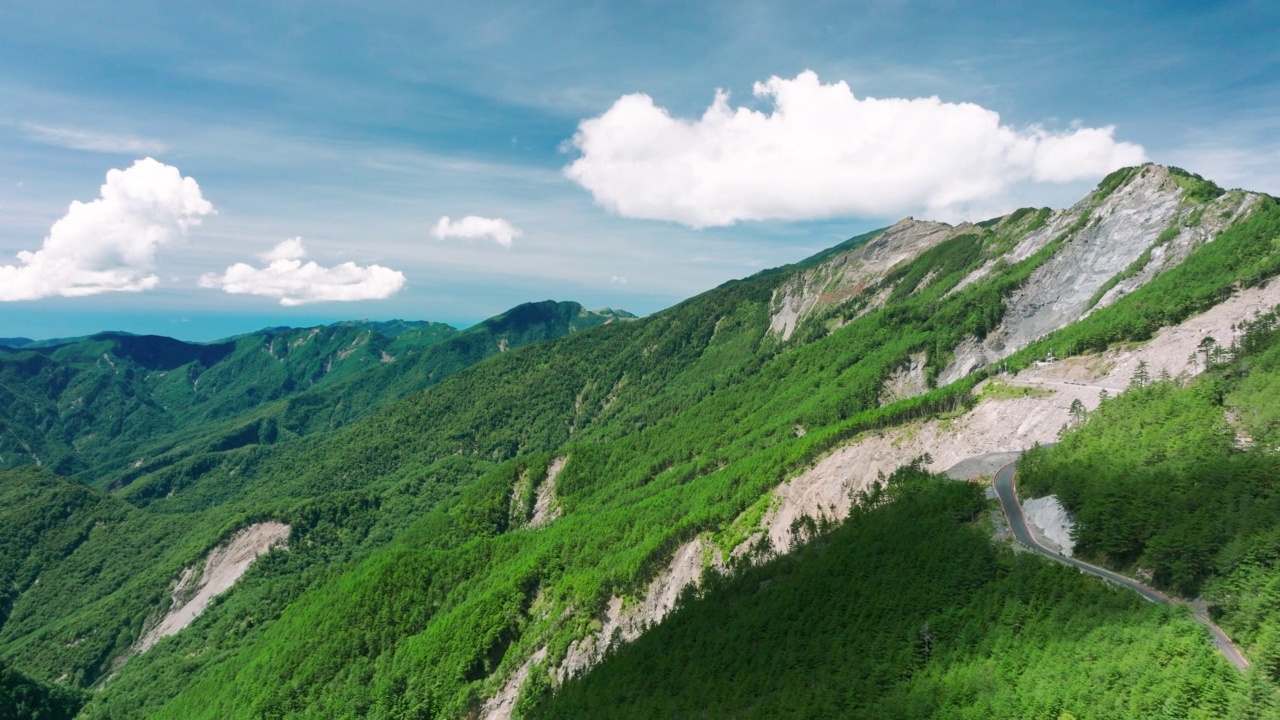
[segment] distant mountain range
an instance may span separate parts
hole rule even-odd
[[[260,423],[264,417],[282,420],[288,432],[306,434],[312,421],[335,427],[436,382],[492,353],[634,316],[615,310],[587,311],[575,302],[526,303],[460,332],[447,324],[424,321],[348,321],[312,328],[271,328],[212,343],[190,343],[165,337],[106,332],[80,338],[34,341],[12,338],[0,348],[0,468],[35,462],[70,476],[111,465],[132,454],[154,455],[188,437],[187,430],[212,424]]]

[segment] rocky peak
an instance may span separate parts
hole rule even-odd
[[[1035,340],[1119,299],[1185,258],[1196,247],[1211,240],[1250,210],[1259,196],[1241,191],[1225,192],[1208,181],[1175,168],[1151,164],[1122,170],[1106,178],[1095,191],[1070,208],[1054,213],[1042,227],[1024,235],[1005,257],[1010,263],[1024,259],[1054,241],[1061,245],[1028,279],[1022,287],[1006,299],[1005,321],[985,338],[970,338],[955,350],[956,360],[938,377],[939,384],[948,383],[980,367],[1010,355]],[[991,273],[999,259],[993,258],[958,287]]]
[[[774,291],[771,304],[772,312],[770,330],[786,340],[806,317],[822,307],[848,300],[871,288],[892,268],[919,255],[923,251],[973,227],[967,223],[955,227],[941,222],[917,220],[909,216],[890,227],[861,246],[835,256],[814,267],[796,273]]]

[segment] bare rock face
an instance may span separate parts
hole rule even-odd
[[[520,474],[510,494],[509,517],[512,527],[522,527],[534,529],[547,525],[560,516],[561,510],[555,489],[558,476],[568,462],[568,456],[561,456],[551,461],[541,479],[527,470]]]
[[[987,475],[1033,445],[1054,442],[1062,429],[1078,421],[1078,408],[1096,409],[1104,392],[1113,394],[1126,388],[1140,363],[1148,372],[1190,377],[1201,370],[1193,360],[1196,344],[1207,335],[1229,343],[1235,323],[1280,303],[1280,281],[1240,292],[1216,307],[1160,332],[1148,343],[1115,348],[1102,354],[1042,363],[1015,376],[1004,376],[974,388],[980,399],[973,409],[957,417],[927,420],[862,434],[774,488],[768,508],[751,535],[728,554],[754,562],[787,552],[808,539],[808,528],[846,519],[859,492],[868,489],[878,477],[927,454],[926,469],[967,479]],[[951,293],[998,272],[1003,265],[1023,261],[1057,240],[1063,245],[1007,299],[1004,322],[985,339],[967,338],[954,351],[955,359],[937,380],[942,387],[1132,292],[1240,219],[1256,202],[1259,196],[1234,190],[1210,202],[1191,202],[1170,170],[1149,164],[1103,198],[1093,195],[1067,210],[1006,220],[1014,245],[965,278]],[[892,289],[881,282],[889,271],[936,245],[975,229],[907,218],[861,246],[794,275],[773,292],[770,331],[785,341],[805,319],[875,288],[876,296],[863,298],[864,307],[879,307]],[[544,670],[545,647],[527,660],[483,710],[485,717],[506,718],[532,668],[562,682],[591,668],[615,645],[631,641],[671,613],[683,589],[698,584],[706,567],[725,568],[725,556],[709,540],[698,538],[681,545],[640,598],[611,597],[598,619],[599,630],[572,641],[559,664]],[[882,389],[881,404],[924,393],[927,355],[916,352],[893,371]],[[1048,500],[1032,503],[1028,514],[1069,553],[1070,519]],[[532,527],[554,518],[554,482],[564,458],[552,463],[529,518]]]
[[[1028,499],[1023,502],[1023,511],[1031,529],[1040,543],[1059,552],[1066,557],[1072,557],[1074,549],[1074,542],[1073,538],[1074,522],[1057,497],[1052,495],[1044,497]]]
[[[1004,322],[983,340],[967,339],[954,350],[955,358],[938,377],[938,385],[946,385],[981,367],[1008,356],[1041,337],[1077,321],[1093,309],[1111,303],[1149,281],[1162,270],[1177,264],[1198,246],[1210,240],[1254,205],[1258,196],[1234,190],[1209,203],[1187,202],[1185,192],[1167,168],[1149,164],[1099,203],[1092,195],[1066,210],[1054,214],[1046,226],[1024,237],[1006,257],[1011,263],[1026,258],[1056,238],[1065,237],[1065,245],[1031,275],[1024,286],[1007,298]],[[965,280],[969,283],[988,268],[984,268]]]
[[[990,381],[1028,392],[986,393],[987,383],[974,389],[983,398],[968,412],[953,419],[933,419],[865,434],[821,458],[811,467],[784,482],[773,491],[773,501],[760,526],[772,554],[786,553],[801,537],[803,520],[839,522],[847,517],[856,493],[867,489],[881,473],[886,474],[928,453],[927,469],[938,473],[950,469],[962,477],[990,474],[1014,453],[1057,440],[1059,430],[1076,422],[1071,409],[1077,399],[1085,410],[1097,408],[1102,391],[1114,395],[1128,387],[1141,363],[1152,377],[1166,373],[1171,377],[1192,377],[1205,369],[1194,360],[1198,343],[1207,335],[1227,345],[1233,338],[1235,324],[1280,305],[1280,279],[1263,286],[1243,290],[1216,306],[1175,326],[1163,328],[1147,343],[1110,349],[1100,354],[1074,357],[1038,365],[1013,376]],[[1229,431],[1228,419],[1223,417],[1223,431]],[[980,459],[993,462],[966,463]],[[966,472],[971,464],[977,472]]]
[[[651,581],[644,597],[631,604],[625,604],[623,598],[614,595],[607,604],[600,632],[573,642],[557,672],[558,681],[562,682],[585,671],[601,660],[612,645],[634,641],[647,628],[658,623],[674,609],[681,592],[688,586],[697,586],[707,565],[723,569],[723,559],[713,545],[700,538],[684,544],[678,549],[666,568]]]
[[[479,714],[481,720],[509,720],[519,698],[520,690],[532,670],[546,659],[547,649],[545,645],[537,651],[519,668],[512,675],[500,691],[484,703]]]
[[[536,528],[547,524],[559,516],[560,508],[556,499],[555,490],[556,479],[566,464],[568,457],[564,456],[555,459],[548,467],[546,477],[538,487],[532,516],[529,521],[529,527]]]
[[[202,568],[192,566],[184,569],[172,592],[172,600],[168,611],[162,619],[146,631],[134,648],[137,653],[143,653],[161,639],[181,631],[202,613],[213,599],[229,589],[249,568],[257,558],[272,548],[285,546],[291,526],[277,522],[262,522],[243,528],[224,543],[213,549],[206,558]]]
[[[884,406],[900,400],[913,397],[922,394],[928,390],[925,370],[927,357],[925,353],[920,352],[911,355],[905,363],[894,370],[890,377],[886,380],[880,396],[880,405]]]
[[[971,226],[964,224],[954,227],[941,222],[921,221],[907,217],[865,244],[828,260],[818,266],[799,273],[775,290],[771,305],[773,312],[769,330],[787,340],[800,323],[817,309],[856,297],[881,279],[886,272],[901,262],[914,258],[927,249],[957,235],[970,230]]]

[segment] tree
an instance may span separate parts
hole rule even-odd
[[[1215,353],[1218,349],[1218,343],[1212,336],[1207,336],[1200,341],[1197,347],[1197,350],[1203,358],[1203,363],[1206,370],[1210,367],[1214,359]]]
[[[1079,424],[1085,419],[1087,412],[1082,402],[1078,397],[1071,402],[1069,411],[1074,423]]]
[[[1146,387],[1150,382],[1150,376],[1147,364],[1145,360],[1140,360],[1131,379],[1130,388],[1139,388]]]

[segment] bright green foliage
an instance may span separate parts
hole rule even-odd
[[[529,718],[778,717],[968,718],[1058,717],[1068,712],[1077,718],[1153,718],[1174,702],[1181,711],[1217,718],[1238,707],[1274,716],[1275,691],[1267,687],[1255,699],[1242,692],[1234,670],[1209,647],[1205,631],[1180,612],[1150,606],[1131,594],[1041,559],[996,548],[971,520],[985,508],[978,486],[931,477],[911,467],[900,469],[843,524],[791,555],[745,571],[731,579],[709,575],[698,598],[687,600],[675,614],[632,644],[617,649],[601,665],[552,694],[533,686],[525,699]]]
[[[727,549],[746,537],[777,484],[859,433],[967,408],[981,374],[881,408],[883,381],[910,356],[923,351],[935,378],[960,340],[995,329],[1003,317],[1005,299],[1091,220],[1087,212],[1030,258],[1001,266],[1002,247],[1044,222],[1044,210],[976,228],[892,269],[886,282],[812,314],[786,342],[768,330],[776,289],[822,257],[727,284],[647,319],[573,331],[599,321],[551,304],[496,319],[491,327],[399,353],[391,364],[371,352],[366,368],[285,392],[278,376],[250,402],[244,384],[219,386],[229,413],[140,439],[79,476],[113,495],[84,494],[78,511],[47,517],[48,531],[14,540],[13,616],[0,629],[0,655],[46,681],[66,673],[81,687],[119,670],[85,707],[84,717],[459,717],[472,711],[543,645],[552,664],[563,659],[571,642],[593,630],[610,595],[634,598],[682,545],[698,536]],[[289,550],[268,553],[194,624],[139,656],[127,656],[144,623],[164,611],[173,580],[235,529],[267,517],[290,523]],[[972,596],[1018,563],[975,549],[985,543],[952,520],[957,543],[975,548],[951,594]],[[324,369],[292,341],[252,340],[241,383],[253,382],[252,363]],[[554,484],[560,517],[539,529],[528,527],[532,496],[552,460],[569,458]],[[884,630],[899,639],[935,616],[940,596],[922,591],[906,625]],[[20,469],[0,476],[0,485],[69,492],[42,471]],[[165,386],[169,401],[137,406],[149,414],[197,391],[184,380]],[[514,328],[524,328],[525,348],[497,352]],[[991,261],[993,273],[953,293],[960,280]],[[84,542],[45,547],[36,537],[85,537]],[[891,286],[892,302],[873,310],[866,299]],[[884,550],[905,562],[938,557]],[[91,445],[92,432],[67,436]]]
[[[1118,188],[1123,185],[1142,169],[1142,166],[1134,166],[1119,169],[1107,175],[1099,184],[1092,196],[1095,202],[1100,202],[1109,196]]]
[[[1210,610],[1269,677],[1280,680],[1280,480],[1280,456],[1274,452],[1279,399],[1275,391],[1280,362],[1280,336],[1274,311],[1247,323],[1233,359],[1216,363],[1208,374],[1186,387],[1166,381],[1131,390],[1102,404],[1081,428],[1069,433],[1058,445],[1028,453],[1021,467],[1022,487],[1028,494],[1056,493],[1076,517],[1077,551],[1120,568],[1150,572],[1153,584],[1187,596],[1202,595],[1212,603]],[[1243,448],[1237,430],[1255,439],[1251,447]],[[1228,422],[1228,410],[1240,418],[1238,427]]]
[[[1226,402],[1234,411],[1251,442],[1259,448],[1280,448],[1280,342],[1275,341],[1280,324],[1280,313],[1273,310],[1240,323],[1237,330],[1241,335],[1236,352],[1238,356],[1234,365],[1229,366],[1234,372],[1229,375],[1231,383]]]
[[[1237,530],[1263,528],[1280,521],[1280,502],[1271,503],[1269,483],[1259,481],[1280,471],[1280,456],[1233,453],[1233,436],[1225,421],[1220,395],[1209,382],[1197,384],[1194,392],[1183,389],[1171,381],[1135,388],[1103,404],[1078,431],[1068,434],[1056,448],[1029,453],[1023,462],[1022,489],[1033,495],[1054,492],[1077,514],[1077,552],[1124,567],[1139,566],[1150,570],[1158,586],[1194,595],[1211,569],[1211,558]]]
[[[40,658],[32,667],[60,668],[56,676],[75,686],[89,685],[100,677],[106,660],[126,650],[136,637],[152,604],[159,604],[171,578],[208,549],[207,538],[216,540],[225,534],[215,519],[151,516],[122,501],[30,465],[0,475],[0,589],[0,639],[10,642],[9,653],[27,661]]]
[[[916,291],[891,307],[856,319],[826,336],[781,343],[766,331],[776,272],[729,284],[642,322],[615,324],[493,358],[371,418],[332,433],[191,456],[133,480],[125,494],[154,512],[237,518],[272,507],[282,518],[333,518],[314,528],[297,522],[289,556],[260,570],[290,590],[275,598],[257,591],[258,567],[226,602],[254,626],[246,633],[227,628],[229,607],[129,662],[89,712],[106,717],[160,704],[174,695],[173,716],[195,717],[211,708],[319,707],[333,713],[353,706],[392,716],[416,705],[447,715],[462,712],[544,641],[556,661],[612,593],[637,593],[678,546],[701,532],[727,527],[777,483],[859,432],[968,406],[977,377],[881,409],[878,396],[886,374],[919,348],[951,347],[968,332],[994,326],[1005,294],[1052,252],[1045,251],[1002,276],[944,297],[945,292],[984,259],[977,237],[961,239],[896,271],[901,278],[918,277]],[[542,531],[523,531],[512,525],[511,505],[521,472],[543,468],[553,452],[570,457],[555,491],[564,515]],[[378,624],[357,621],[380,604],[416,612],[381,614]],[[424,665],[438,669],[426,686],[419,671]],[[281,657],[316,658],[305,664],[278,662]],[[343,628],[329,632],[303,632],[306,627]],[[825,326],[819,317],[798,333]]]
[[[1178,167],[1170,166],[1169,168],[1171,177],[1184,189],[1184,197],[1186,201],[1198,203],[1209,202],[1227,192],[1211,181]]]

